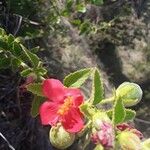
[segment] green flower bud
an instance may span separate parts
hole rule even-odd
[[[55,147],[59,149],[65,149],[72,145],[75,139],[75,134],[71,133],[70,133],[66,131],[65,130],[59,123],[57,126],[52,126],[52,128],[50,130],[49,137],[51,144]]]
[[[95,145],[97,146],[93,149],[96,150],[104,150],[103,146],[99,144],[100,145]]]
[[[129,131],[125,131],[121,132],[118,136],[118,141],[121,148],[121,150],[142,150],[142,147],[141,142],[138,136],[135,134]]]
[[[125,82],[121,84],[116,90],[116,96],[122,98],[123,100],[124,105],[127,106],[132,106],[137,104],[141,99],[143,94],[142,90],[139,85],[135,84],[136,83]]]
[[[142,143],[142,150],[150,150],[150,138],[148,139],[143,142]]]
[[[111,123],[111,121],[107,115],[106,113],[102,112],[98,112],[94,114],[92,120],[93,123],[93,127],[97,129],[98,130],[100,130],[100,128],[103,122],[106,122]]]

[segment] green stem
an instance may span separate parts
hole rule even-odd
[[[102,104],[113,103],[115,99],[114,95],[113,97],[107,98],[108,99],[104,99],[98,104]]]

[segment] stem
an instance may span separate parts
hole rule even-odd
[[[114,95],[113,97],[107,98],[108,99],[104,99],[98,104],[102,104],[113,103],[115,99]]]

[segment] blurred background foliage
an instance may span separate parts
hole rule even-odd
[[[149,109],[150,105],[150,42],[150,4],[149,0],[66,0],[0,0],[0,27],[4,28],[6,31],[21,39],[28,49],[32,49],[33,47],[40,46],[40,50],[36,52],[43,61],[45,68],[46,66],[50,76],[61,79],[70,72],[80,68],[98,66],[100,69],[104,79],[104,84],[106,91],[106,96],[110,95],[112,87],[116,87],[124,81],[138,82],[144,91],[144,96],[142,101],[135,108],[138,112],[137,117],[135,120],[135,125],[143,132],[146,137],[150,136],[150,113]],[[21,96],[21,98],[18,98],[18,88],[24,81],[17,73],[7,69],[0,72],[0,85],[1,91],[0,97],[1,109],[0,121],[1,133],[2,131],[13,146],[17,149],[21,150],[26,149],[50,149],[45,131],[39,124],[38,120],[33,120],[30,116],[29,111],[32,97],[29,93]],[[87,84],[83,90],[88,95],[89,91],[88,89],[89,85]],[[4,143],[0,148],[5,150],[8,144]],[[10,93],[10,87],[13,87],[11,91]],[[6,127],[10,129],[6,131]],[[42,140],[43,138],[43,142],[37,142]]]

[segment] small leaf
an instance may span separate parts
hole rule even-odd
[[[6,33],[4,29],[0,28],[0,36],[4,36]]]
[[[136,114],[137,113],[133,110],[129,109],[125,109],[126,113],[124,120],[124,122],[127,122],[134,119]]]
[[[18,59],[14,57],[14,58],[11,59],[11,64],[12,68],[14,71],[19,68],[20,65],[21,67],[21,62],[22,64],[21,60]]]
[[[32,64],[34,68],[38,67],[40,61],[37,55],[35,54],[34,54],[27,49],[21,44],[20,45],[24,53],[28,58],[29,60]]]
[[[31,112],[32,117],[36,117],[39,113],[39,109],[40,105],[44,102],[44,98],[36,95],[34,95],[34,99],[32,103]]]
[[[22,50],[20,46],[17,42],[13,42],[13,52],[11,48],[10,48],[12,53],[16,56],[20,56],[22,54]]]
[[[110,119],[112,119],[113,111],[111,108],[110,110],[106,111],[107,114]]]
[[[84,4],[78,4],[76,7],[76,9],[78,12],[85,13],[86,12],[86,8]]]
[[[46,74],[47,72],[47,70],[45,68],[41,67],[36,69],[35,68],[35,73],[40,76],[42,76]]]
[[[98,6],[103,4],[104,3],[103,0],[91,0],[93,4],[98,5]]]
[[[91,69],[89,68],[87,69],[82,69],[70,74],[69,75],[65,77],[64,81],[64,85],[67,87],[74,87],[78,88],[79,87],[86,81],[89,76],[91,72]]]
[[[40,49],[38,45],[37,47],[32,48],[30,51],[33,53],[37,53],[39,50]]]
[[[26,77],[34,71],[30,68],[29,68],[27,69],[26,69],[21,72],[21,76],[24,77]]]
[[[9,34],[8,37],[7,41],[8,39],[8,45],[11,45],[15,38],[14,37],[12,34]]]
[[[42,90],[42,83],[31,83],[33,84],[29,84],[27,87],[27,90],[33,93],[34,94],[36,94],[38,96],[44,96]]]
[[[90,101],[95,105],[99,103],[103,98],[104,91],[101,79],[101,76],[98,70],[99,69],[95,69],[93,77],[92,93],[91,96]]]
[[[123,122],[124,119],[126,114],[124,105],[123,104],[122,99],[118,98],[119,99],[116,99],[113,110],[113,118],[112,118],[114,125],[118,124],[122,122]]]
[[[4,58],[0,59],[0,69],[5,69],[9,67],[11,62],[11,59],[9,58]]]

